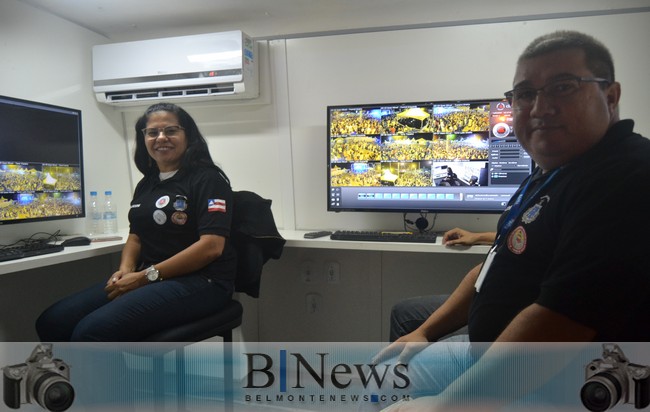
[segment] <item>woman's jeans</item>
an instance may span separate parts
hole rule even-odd
[[[192,274],[145,285],[109,301],[105,290],[105,281],[90,287],[61,300],[44,311],[36,321],[36,327],[39,338],[44,342],[62,342],[66,341],[79,342],[90,341],[113,342],[129,342],[140,341],[159,331],[197,319],[218,311],[230,300],[233,292],[233,281],[213,280],[201,274]]]

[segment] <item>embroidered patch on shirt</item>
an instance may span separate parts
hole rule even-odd
[[[521,219],[524,224],[529,224],[536,220],[539,216],[542,209],[550,200],[550,196],[546,195],[546,196],[541,197],[537,203],[531,207],[523,214]]]
[[[520,254],[524,252],[526,248],[527,242],[527,235],[525,230],[523,226],[519,226],[510,233],[507,242],[508,248],[512,253],[516,254]]]
[[[208,202],[208,212],[220,212],[225,213],[226,211],[226,201],[222,199],[209,199]]]

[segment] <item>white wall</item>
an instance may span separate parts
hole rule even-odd
[[[399,228],[402,215],[379,213],[326,213],[326,131],[325,106],[336,104],[386,102],[405,100],[452,99],[497,97],[510,87],[516,58],[525,45],[536,36],[557,29],[578,29],[594,35],[610,47],[617,66],[617,76],[623,87],[621,107],[622,116],[636,119],[638,131],[650,136],[650,121],[645,114],[650,104],[650,83],[645,79],[650,57],[641,40],[650,38],[650,12],[586,17],[444,27],[260,41],[259,63],[261,82],[261,98],[250,101],[183,105],[196,119],[209,142],[214,158],[229,174],[236,190],[253,190],[272,200],[278,226],[289,229],[344,228]],[[119,215],[120,227],[127,227],[126,215],[131,192],[140,175],[132,165],[133,125],[145,107],[131,108],[125,111],[96,103],[92,94],[90,47],[109,40],[13,0],[0,4],[0,33],[5,41],[0,43],[3,59],[0,63],[1,94],[83,109],[86,191],[113,189],[121,206]],[[435,228],[442,230],[458,225],[477,230],[491,230],[497,218],[492,215],[439,215]],[[42,230],[84,231],[83,221],[75,220],[48,224],[0,226],[0,237],[29,234]]]
[[[86,188],[99,190],[112,189],[118,201],[127,205],[132,191],[128,171],[127,147],[123,135],[121,114],[113,109],[97,104],[92,92],[90,52],[91,46],[107,40],[102,37],[14,0],[2,0],[0,6],[0,94],[14,97],[81,109],[82,113]],[[0,341],[35,341],[34,319],[51,302],[106,277],[115,264],[114,256],[103,256],[98,258],[0,276]],[[67,233],[81,233],[85,231],[84,218],[46,223],[16,224],[0,226],[0,243],[4,244],[43,231],[52,233],[58,230]],[[126,209],[120,209],[120,224],[126,228]]]
[[[511,87],[516,59],[525,46],[536,36],[558,29],[577,29],[593,35],[610,46],[617,68],[617,78],[622,84],[621,112],[623,117],[635,118],[640,133],[650,136],[650,121],[645,114],[650,104],[650,83],[644,80],[645,68],[650,68],[650,56],[642,46],[630,47],[630,39],[650,39],[650,13],[614,15],[389,31],[260,41],[261,98],[248,102],[183,105],[194,116],[209,142],[214,157],[228,173],[236,189],[253,190],[273,200],[273,210],[279,227],[290,229],[399,229],[402,224],[402,214],[344,212],[338,214],[326,212],[326,106],[339,104],[499,97]],[[492,230],[498,217],[493,215],[440,214],[435,225],[438,231],[460,226],[475,230]],[[125,115],[126,128],[132,128],[139,111]],[[140,177],[137,173],[133,175],[134,182]]]
[[[516,59],[525,46],[536,36],[558,29],[575,29],[592,34],[610,46],[618,70],[617,75],[623,89],[621,107],[622,116],[636,119],[637,130],[650,137],[650,120],[646,114],[650,105],[650,83],[645,78],[650,67],[650,58],[645,41],[650,38],[650,13],[639,14],[546,20],[347,35],[287,40],[287,46],[292,152],[293,156],[296,227],[301,229],[322,228],[381,228],[401,225],[401,215],[347,213],[333,214],[324,211],[326,203],[326,129],[325,106],[330,105],[360,103],[500,97],[504,91],[511,89]],[[495,220],[485,216],[439,215],[436,228],[447,229],[455,225],[477,228]]]
[[[86,190],[102,191],[111,189],[119,203],[128,205],[132,190],[128,172],[127,154],[120,113],[111,108],[97,103],[92,92],[91,65],[90,53],[92,45],[107,41],[100,36],[14,0],[3,0],[0,5],[0,94],[13,97],[80,109],[82,110],[85,177]],[[46,223],[18,224],[0,226],[0,238],[3,242],[25,237],[40,231],[52,232],[59,230],[65,233],[82,233],[86,230],[83,218]],[[120,226],[126,227],[126,208],[122,208],[118,217]]]

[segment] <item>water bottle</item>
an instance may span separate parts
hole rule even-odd
[[[105,191],[104,203],[103,218],[104,234],[113,234],[117,233],[117,215],[116,211],[115,206],[112,200],[112,191]]]
[[[102,221],[103,217],[100,208],[97,191],[90,191],[90,201],[89,212],[90,224],[89,235],[94,236],[102,233]]]

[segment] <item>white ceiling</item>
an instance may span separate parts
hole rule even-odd
[[[86,28],[111,40],[116,41],[239,29],[256,38],[287,38],[328,33],[379,30],[391,28],[409,28],[519,20],[641,11],[650,11],[650,0],[543,0],[431,0],[19,0]]]

